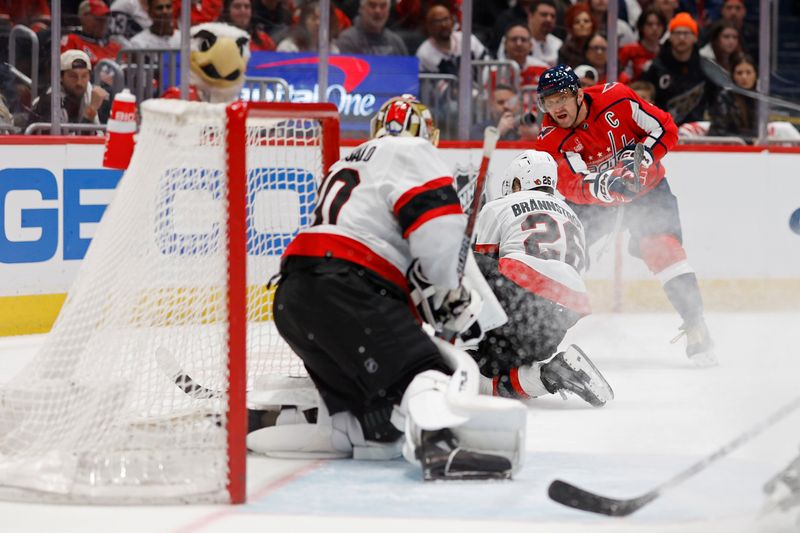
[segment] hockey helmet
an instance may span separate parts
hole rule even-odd
[[[571,67],[565,64],[559,64],[544,71],[540,76],[537,91],[537,100],[539,109],[544,109],[544,98],[553,94],[561,92],[569,92],[576,94],[581,86],[579,79]]]
[[[432,114],[429,109],[412,95],[404,93],[404,95],[387,100],[381,107],[377,114],[371,119],[371,138],[378,138],[388,135],[421,137],[431,142],[434,146],[438,145],[439,135],[439,130],[435,127]]]
[[[502,196],[512,193],[514,180],[518,179],[520,183],[520,190],[531,190],[543,187],[550,187],[554,193],[557,187],[558,178],[556,162],[550,154],[546,152],[533,150],[526,150],[512,161],[505,172],[502,184]]]

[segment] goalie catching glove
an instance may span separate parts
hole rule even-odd
[[[482,305],[482,299],[478,291],[470,287],[467,278],[462,279],[462,285],[455,289],[444,289],[437,287],[430,282],[422,271],[419,261],[415,260],[409,268],[407,276],[411,287],[411,298],[423,320],[434,328],[437,333],[445,331],[455,331],[463,340],[478,342],[483,335],[477,321]]]

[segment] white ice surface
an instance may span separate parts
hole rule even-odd
[[[420,531],[454,532],[529,531],[561,533],[598,532],[777,532],[800,531],[793,515],[759,515],[763,501],[762,485],[797,453],[800,442],[800,409],[732,454],[625,519],[606,518],[568,509],[548,500],[545,489],[556,476],[607,496],[630,497],[643,493],[711,453],[800,394],[800,314],[737,314],[718,313],[707,316],[722,366],[706,370],[694,368],[683,353],[683,343],[669,345],[680,321],[675,314],[592,315],[579,324],[568,338],[583,347],[612,384],[617,398],[602,409],[593,409],[574,398],[551,397],[530,401],[527,464],[519,477],[510,483],[423,484],[418,471],[404,462],[370,463],[349,461],[284,461],[250,457],[248,503],[240,506],[97,507],[0,503],[0,531],[243,532],[367,531],[377,533]],[[6,381],[35,351],[43,336],[0,339],[0,381]]]

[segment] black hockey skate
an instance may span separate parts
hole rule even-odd
[[[456,437],[451,430],[445,428],[437,431],[422,431],[421,443],[415,451],[416,458],[420,461],[423,471],[424,481],[455,480],[461,481],[472,480],[502,480],[511,479],[512,471],[512,465],[510,460],[502,456],[476,452],[460,448]]]
[[[594,407],[601,407],[608,401],[614,398],[613,390],[599,371],[584,352],[575,345],[571,345],[565,352],[558,353],[548,362],[541,367],[541,380],[550,393],[567,391],[575,394]]]
[[[716,366],[718,363],[714,350],[714,343],[711,337],[708,329],[703,319],[700,318],[692,322],[685,322],[680,328],[682,332],[671,341],[674,343],[685,335],[687,340],[686,351],[687,357],[699,367],[707,367]]]
[[[764,491],[767,495],[767,506],[784,511],[795,508],[800,509],[800,455],[790,462],[791,463],[766,483],[764,487]]]

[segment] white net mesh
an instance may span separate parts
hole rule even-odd
[[[143,122],[134,157],[100,226],[53,330],[32,362],[0,391],[0,494],[7,498],[108,502],[227,501],[228,462],[225,394],[189,395],[175,386],[173,366],[179,366],[198,383],[217,392],[227,390],[227,234],[225,106],[169,101],[148,101],[143,106]],[[298,228],[310,222],[317,183],[322,171],[320,123],[315,120],[248,119],[247,149],[248,187],[248,388],[264,386],[271,378],[304,375],[301,364],[273,329],[271,313],[272,294],[266,283],[278,270],[280,254]]]

